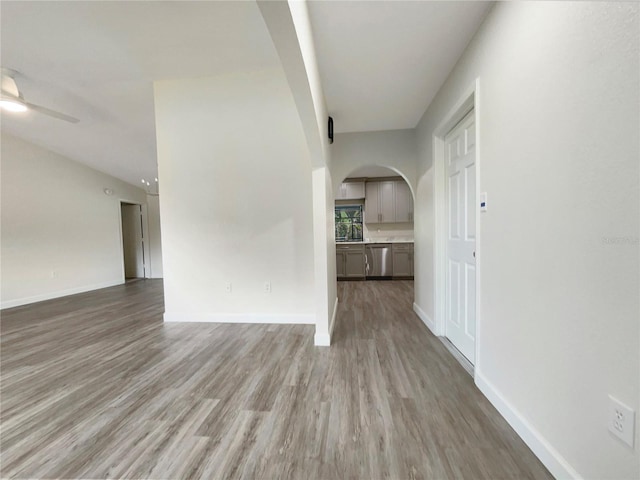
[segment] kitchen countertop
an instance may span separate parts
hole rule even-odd
[[[388,243],[414,243],[413,239],[405,237],[388,237],[384,238],[374,238],[376,239],[369,238],[362,241],[354,242],[336,242],[337,245],[346,244],[365,244]]]

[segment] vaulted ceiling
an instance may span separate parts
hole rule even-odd
[[[2,130],[134,184],[157,176],[153,80],[213,76],[233,72],[280,68],[277,53],[255,2],[182,1],[170,2],[42,2],[0,1],[1,65],[19,71],[16,80],[27,101],[58,110],[81,120],[74,125],[33,112],[18,115],[2,114]],[[393,2],[311,1],[310,12],[320,70],[330,113],[335,117],[336,132],[413,128],[480,24],[491,3],[482,2]]]
[[[19,71],[16,81],[27,101],[55,109],[81,119],[77,124],[68,123],[33,112],[18,115],[2,114],[3,130],[134,184],[139,184],[141,178],[153,179],[157,174],[153,80],[210,76],[234,72],[279,67],[279,60],[257,5],[253,2],[59,2],[1,1],[1,65]]]

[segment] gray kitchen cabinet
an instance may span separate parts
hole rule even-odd
[[[379,201],[380,223],[391,223],[396,222],[395,213],[395,181],[385,181],[383,182],[379,182]]]
[[[414,248],[413,243],[394,243],[392,247],[393,265],[393,277],[414,277]]]
[[[338,249],[336,249],[336,267],[337,277],[340,278],[344,278],[345,276],[345,252]]]
[[[395,192],[394,190],[395,206],[395,222],[413,222],[413,201],[411,192],[408,184],[403,180],[394,181]]]
[[[355,181],[353,182],[343,182],[337,190],[335,195],[335,199],[339,200],[343,200],[360,199],[365,198],[365,185],[363,181]]]
[[[338,244],[336,247],[336,262],[337,278],[365,278],[364,244],[347,244],[349,245]]]
[[[345,188],[345,199],[361,199],[365,197],[365,185],[363,181],[356,182],[344,182]]]
[[[367,182],[365,189],[365,223],[391,223],[396,222],[395,215],[395,181],[381,181],[379,182]]]
[[[364,249],[359,251],[350,251],[346,253],[345,258],[345,276],[348,278],[364,278],[365,274]]]
[[[413,198],[408,184],[403,180],[388,180],[383,181],[370,181],[365,184],[365,223],[404,223],[413,222]]]
[[[365,223],[380,223],[379,200],[379,195],[378,182],[367,182],[365,186],[365,208],[364,217]]]

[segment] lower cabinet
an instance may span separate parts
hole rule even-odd
[[[394,243],[392,247],[393,265],[393,277],[414,277],[414,247],[413,243]]]
[[[341,251],[340,251],[337,246],[336,251],[336,267],[337,277],[340,278],[344,278],[345,276],[345,271],[346,267],[345,262],[345,252]]]
[[[346,245],[338,244],[336,247],[336,265],[337,277],[342,279],[349,278],[365,278],[365,273],[364,250],[364,245],[360,244],[352,244]]]
[[[364,244],[348,244],[340,243],[336,245],[336,270],[338,279],[365,279],[365,248]],[[414,243],[393,243],[391,250],[393,263],[392,272],[392,277],[403,278],[413,278],[414,274]]]

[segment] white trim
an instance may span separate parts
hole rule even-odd
[[[314,346],[331,346],[331,339],[333,332],[337,315],[338,305],[338,298],[335,299],[334,306],[332,316],[329,325],[329,329],[328,333],[324,332],[325,333],[319,332],[314,335]]]
[[[458,122],[459,122],[473,109],[476,128],[476,282],[476,318],[475,367],[479,364],[480,301],[481,243],[481,218],[479,209],[480,181],[480,130],[479,101],[480,80],[476,79],[445,116],[433,133],[434,176],[433,180],[435,229],[434,236],[434,326],[433,333],[438,336],[446,336],[445,310],[446,306],[446,242],[445,235],[447,224],[445,185],[446,179],[444,138]]]
[[[555,478],[564,478],[579,479],[583,478],[577,472],[544,437],[541,433],[534,428],[524,417],[520,412],[516,410],[488,380],[475,368],[475,384],[479,389],[492,404]]]
[[[481,318],[482,274],[483,270],[482,263],[483,258],[482,253],[482,223],[483,215],[480,206],[480,197],[482,192],[481,185],[482,173],[481,169],[482,161],[482,127],[480,115],[481,111],[481,103],[480,80],[476,78],[473,99],[474,104],[475,138],[476,186],[476,210],[475,214],[476,222],[476,251],[475,294],[476,306],[475,310],[476,316],[475,320],[476,326],[474,373],[479,368],[480,362],[480,344]]]
[[[445,178],[444,159],[445,152],[444,135],[439,137],[434,134],[433,143],[434,169],[434,248],[433,256],[434,274],[434,335],[443,336],[445,332],[446,286],[445,288],[446,276],[446,246],[445,235],[441,233],[446,231],[447,226],[446,221]]]
[[[148,218],[148,203],[143,203],[145,204],[141,204],[142,226],[143,256],[144,254],[144,278],[148,279],[152,278],[151,265],[150,239],[149,235]]]
[[[148,279],[152,278],[151,275],[150,249],[148,233],[148,215],[146,197],[145,198],[145,202],[141,203],[140,201],[130,200],[123,198],[118,198],[118,241],[121,263],[121,282],[124,283],[126,279],[125,277],[124,254],[123,240],[122,219],[121,213],[123,204],[139,205],[141,207],[142,221],[142,237],[143,245],[144,265],[143,270],[144,274],[144,278]]]
[[[416,314],[427,327],[434,335],[439,336],[436,332],[436,326],[432,319],[414,302],[413,305],[413,309]]]
[[[38,295],[5,301],[0,304],[0,309],[12,308],[33,303],[67,296],[114,286],[124,284],[121,279],[90,285],[86,285],[69,289],[56,291]]]
[[[163,316],[164,322],[169,322],[182,323],[186,322],[205,323],[240,323],[263,324],[315,324],[315,315],[311,314],[273,314],[251,313],[201,313],[179,312],[165,312]]]
[[[123,240],[122,210],[123,199],[119,198],[117,202],[117,216],[118,220],[117,229],[117,243],[119,251],[120,267],[120,272],[121,282],[124,283],[125,281],[124,251]]]
[[[316,333],[314,336],[314,345],[317,346],[324,346],[329,347],[331,339],[329,334],[327,333]]]
[[[122,207],[123,204],[135,204],[139,205],[139,203],[135,201],[131,201],[123,198],[119,198],[117,203],[118,213],[118,242],[120,254],[121,266],[121,280],[123,284],[126,280],[126,276],[124,260],[123,230]]]

